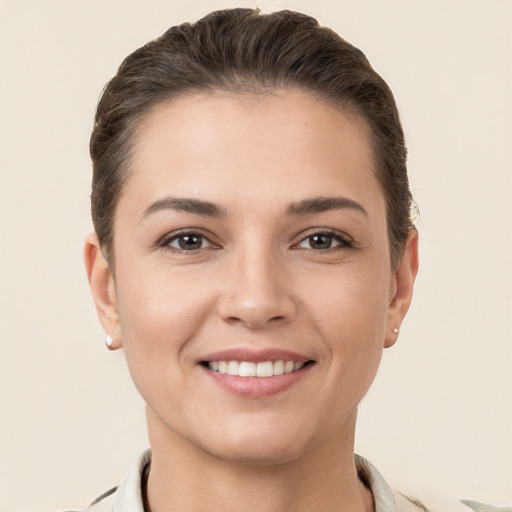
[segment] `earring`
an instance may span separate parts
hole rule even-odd
[[[394,334],[398,334],[399,333],[399,329],[398,328],[394,328],[393,331]]]
[[[105,343],[107,347],[109,350],[113,350],[113,342],[112,338],[109,333],[105,338]]]

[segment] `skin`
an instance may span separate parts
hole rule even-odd
[[[391,268],[387,235],[385,198],[376,179],[368,126],[359,116],[341,111],[301,91],[283,91],[262,95],[238,95],[221,92],[191,95],[157,106],[140,125],[131,164],[132,171],[120,198],[114,222],[115,275],[108,267],[95,235],[88,236],[85,251],[86,266],[100,321],[113,340],[113,348],[123,347],[133,380],[147,404],[147,419],[153,458],[147,486],[147,507],[153,512],[164,512],[171,502],[176,510],[235,510],[296,511],[373,510],[372,496],[357,478],[353,457],[356,410],[377,372],[383,349],[395,344],[398,329],[410,304],[417,265],[417,232],[412,228],[397,268]],[[213,383],[199,362],[212,352],[236,347],[253,349],[276,348],[297,352],[314,361],[302,378],[280,393],[258,398],[236,395]],[[167,197],[208,201],[223,211],[219,216],[184,211],[181,206],[157,203]],[[308,209],[290,214],[291,207],[311,198],[336,198],[352,200],[320,212]],[[205,236],[201,247],[190,252],[180,247],[179,229]],[[315,245],[314,234],[331,235],[332,247]]]

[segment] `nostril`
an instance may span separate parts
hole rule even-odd
[[[267,278],[267,285],[259,280],[259,285],[234,286],[226,291],[218,300],[218,311],[223,320],[233,324],[243,324],[249,328],[256,329],[270,324],[274,325],[278,323],[288,321],[296,316],[296,305],[284,287],[279,287],[276,283],[269,287]]]
[[[251,329],[256,329],[260,328],[265,325],[272,323],[273,324],[284,320],[286,316],[280,315],[279,316],[275,316],[268,318],[267,317],[247,319],[242,321]]]

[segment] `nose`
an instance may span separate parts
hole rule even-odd
[[[229,323],[239,324],[251,329],[261,329],[275,324],[289,322],[296,316],[297,309],[292,292],[292,284],[283,262],[269,252],[248,253],[234,255],[227,269],[222,294],[218,301],[219,313],[223,320]]]

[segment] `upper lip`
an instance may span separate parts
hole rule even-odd
[[[275,362],[280,360],[285,361],[304,362],[311,361],[311,358],[296,352],[274,348],[261,349],[257,350],[240,347],[213,352],[200,359],[200,362],[207,361],[243,361],[256,363],[270,361]]]

